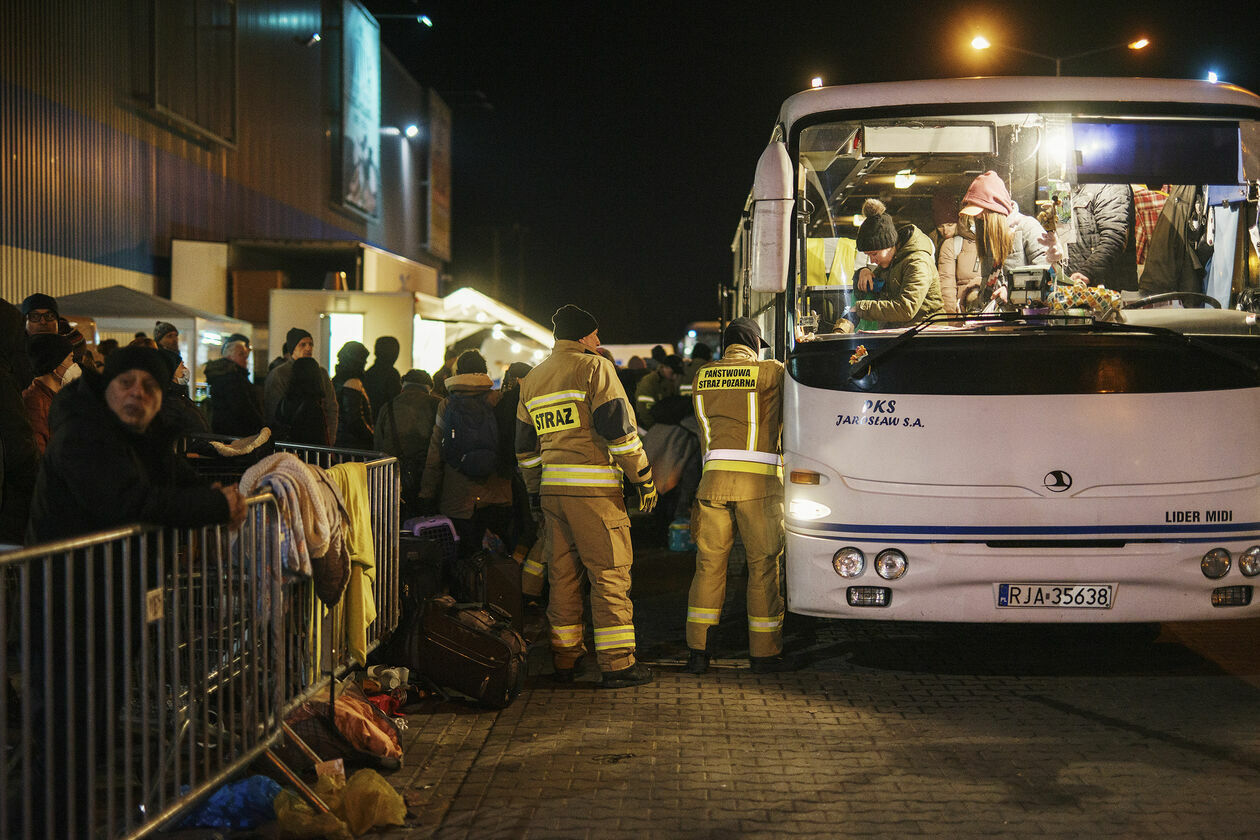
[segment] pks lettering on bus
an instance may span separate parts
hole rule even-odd
[[[895,413],[896,407],[896,399],[889,399],[887,400],[866,400],[863,405],[862,412],[864,414],[872,413],[889,414]]]

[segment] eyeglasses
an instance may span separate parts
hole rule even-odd
[[[32,312],[26,316],[28,321],[39,323],[41,322],[46,323],[56,322],[58,319],[58,315],[53,312],[46,312],[42,313],[36,312]]]

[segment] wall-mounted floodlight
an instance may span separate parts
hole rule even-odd
[[[380,134],[387,136],[399,136],[403,133],[397,126],[382,126],[380,129]]]
[[[415,138],[419,133],[419,127],[415,124],[409,124],[404,131],[405,135],[409,138]]]
[[[294,36],[294,41],[303,46],[310,47],[320,42],[322,38],[319,32],[312,32],[305,35]]]

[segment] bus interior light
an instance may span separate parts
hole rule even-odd
[[[1253,577],[1260,573],[1260,545],[1256,545],[1250,547],[1240,554],[1238,560],[1239,569],[1245,577]]]
[[[1211,602],[1214,607],[1247,606],[1251,604],[1253,587],[1248,585],[1237,585],[1217,588],[1212,591]]]
[[[855,547],[844,547],[836,552],[833,556],[833,569],[840,576],[846,578],[857,578],[865,571],[865,557],[862,551]]]
[[[1226,549],[1217,547],[1205,553],[1201,561],[1201,569],[1204,576],[1210,579],[1220,579],[1228,573],[1231,567],[1231,555]]]
[[[846,598],[849,605],[856,607],[886,607],[890,605],[892,597],[892,591],[885,587],[859,586],[851,586],[846,589]]]
[[[886,580],[896,580],[904,575],[908,567],[907,560],[903,552],[894,548],[888,548],[879,552],[876,557],[874,567],[878,575]]]

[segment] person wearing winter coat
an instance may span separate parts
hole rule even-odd
[[[418,513],[420,491],[431,439],[441,401],[431,394],[432,378],[425,370],[411,370],[401,378],[402,391],[379,412],[374,434],[373,449],[396,456],[399,460],[401,501],[407,514]]]
[[[337,363],[332,381],[340,409],[339,423],[335,441],[337,447],[364,450],[371,450],[373,441],[373,413],[370,401],[362,381],[369,350],[359,341],[350,341],[345,343],[337,353]]]
[[[27,349],[35,378],[22,394],[23,403],[32,431],[37,452],[42,455],[47,446],[50,435],[48,419],[50,408],[54,398],[63,386],[79,374],[73,359],[73,349],[68,339],[61,335],[45,333],[31,336],[28,342]]]
[[[444,460],[441,441],[448,430],[448,406],[455,400],[483,400],[493,412],[501,394],[493,389],[485,360],[477,350],[466,350],[458,356],[453,375],[447,377],[445,383],[449,396],[440,403],[428,450],[421,487],[422,505],[431,510],[436,500],[436,510],[451,519],[460,537],[460,551],[477,551],[487,528],[507,540],[511,525],[512,489],[508,471],[496,470],[484,478],[471,477]],[[498,437],[496,424],[496,449]]]
[[[1072,208],[1075,219],[1076,240],[1067,245],[1067,258],[1061,266],[1073,282],[1104,286],[1117,291],[1138,290],[1133,195],[1129,184],[1080,184],[1072,190]]]
[[[854,301],[851,310],[858,318],[877,322],[879,328],[898,328],[912,325],[943,309],[940,283],[931,242],[918,228],[910,224],[896,226],[883,203],[876,199],[868,199],[863,206],[864,220],[858,231],[857,250],[864,253],[876,269],[864,268],[857,272],[857,288],[865,292],[872,291],[877,283],[882,281],[884,287],[872,298]]]
[[[165,386],[161,414],[166,424],[186,434],[211,432],[210,425],[200,407],[189,398],[188,387],[190,373],[177,349],[170,349],[159,342],[159,351],[173,373]],[[163,326],[162,322],[158,322],[159,327]],[[168,331],[164,336],[170,336]]]
[[[310,356],[292,360],[289,364],[292,372],[286,391],[281,398],[272,421],[276,438],[287,442],[311,445],[330,446],[332,442],[326,420],[325,404],[326,396],[323,385],[324,375],[316,360]]]
[[[175,452],[174,439],[178,433],[159,418],[163,397],[163,384],[171,372],[157,350],[130,346],[112,353],[102,375],[85,370],[80,378],[63,389],[50,411],[52,437],[39,467],[28,532],[32,542],[53,541],[135,522],[189,528],[218,523],[238,524],[244,518],[244,504],[235,487],[217,487],[204,482]]]
[[[256,435],[264,425],[262,413],[257,401],[255,390],[249,380],[247,366],[249,350],[243,340],[226,342],[222,349],[222,358],[214,360],[207,364],[204,370],[209,388],[212,430],[217,434],[240,438]]]
[[[1021,213],[1002,180],[995,171],[987,171],[973,181],[963,199],[960,211],[960,228],[970,232],[943,242],[937,259],[946,311],[974,311],[995,297],[1004,301],[1008,299],[1005,276],[1001,270],[1048,263],[1047,234],[1037,220]]]
[[[287,333],[284,345],[287,357],[275,363],[266,377],[264,387],[264,417],[269,424],[276,424],[279,405],[287,391],[293,375],[293,361],[303,358],[314,358],[314,343],[310,332],[294,326]],[[339,426],[339,405],[335,389],[324,367],[318,366],[324,397],[323,404],[329,439],[336,441]]]
[[[399,395],[402,389],[401,377],[395,366],[400,353],[399,340],[392,336],[381,336],[376,339],[373,352],[374,362],[363,374],[362,381],[370,403],[375,413],[373,421],[377,421],[384,406]]]
[[[24,319],[18,308],[4,299],[0,299],[0,544],[19,545],[24,541],[30,506],[38,468],[38,456],[32,430],[24,408],[22,393],[15,370],[15,364],[29,371],[29,361],[26,351],[27,334],[24,327]]]

